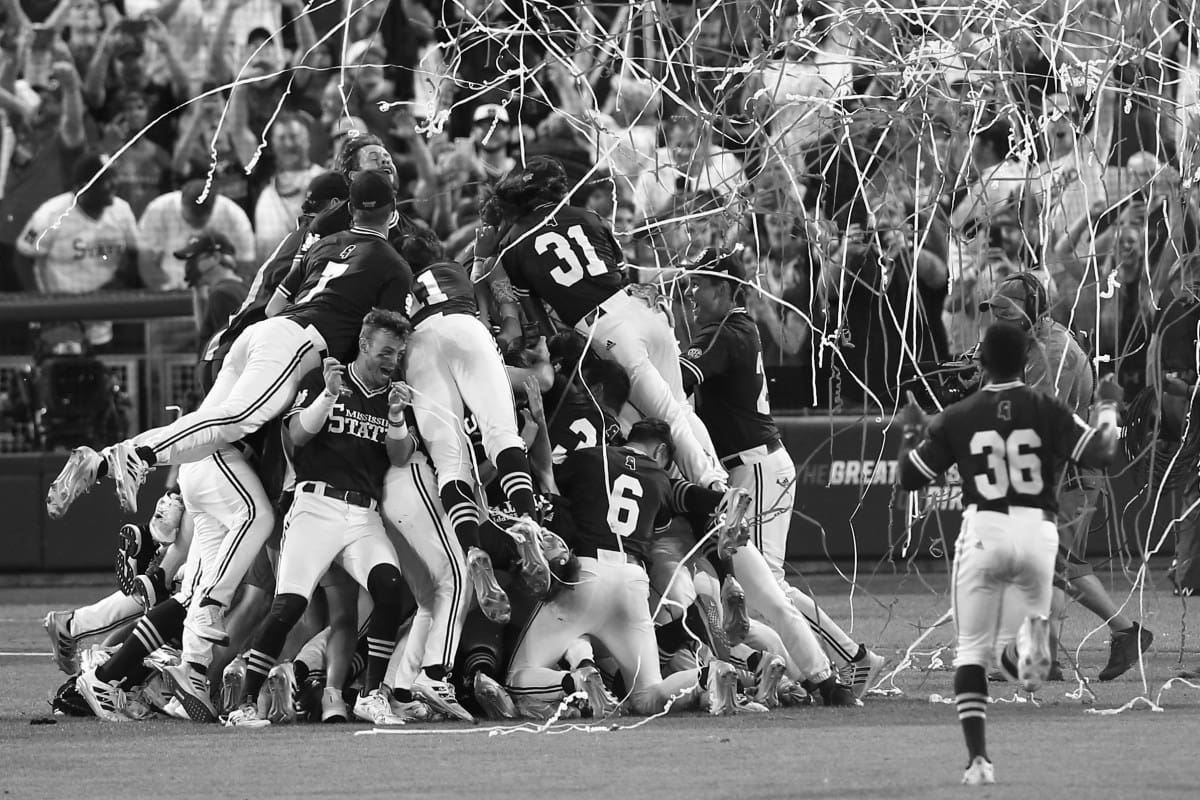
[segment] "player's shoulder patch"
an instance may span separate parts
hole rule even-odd
[[[687,350],[686,357],[690,359],[697,359],[703,355],[703,350],[698,347],[692,347]]]

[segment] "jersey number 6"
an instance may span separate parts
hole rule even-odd
[[[644,489],[640,481],[629,475],[620,475],[615,479],[609,496],[607,522],[613,533],[619,537],[625,538],[635,533],[640,518],[640,507],[638,501],[643,497]]]
[[[972,455],[986,457],[987,471],[975,476],[975,485],[981,496],[989,500],[998,500],[1008,495],[1010,488],[1023,495],[1039,495],[1044,488],[1041,459],[1037,453],[1032,451],[1042,445],[1040,437],[1034,430],[1026,428],[1012,431],[1007,438],[993,430],[976,432],[969,442]]]
[[[599,276],[604,274],[608,271],[604,262],[599,258],[581,225],[572,225],[567,230],[567,237],[555,231],[544,231],[534,239],[534,250],[541,256],[551,251],[560,263],[549,271],[555,281],[566,287],[572,286],[586,275]]]

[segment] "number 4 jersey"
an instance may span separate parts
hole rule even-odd
[[[926,439],[900,463],[902,487],[909,490],[929,483],[953,464],[958,464],[962,478],[963,504],[976,506],[981,510],[1006,511],[1009,506],[1035,507],[1051,513],[1057,512],[1056,479],[1065,461],[1079,461],[1096,431],[1078,417],[1062,402],[1016,381],[989,385],[935,417],[928,430]]]

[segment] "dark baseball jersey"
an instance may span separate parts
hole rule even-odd
[[[960,469],[964,505],[975,505],[981,510],[1007,511],[1009,506],[1035,507],[1053,513],[1057,511],[1056,483],[1060,471],[1067,461],[1079,461],[1096,431],[1076,415],[1064,402],[1017,381],[990,385],[934,417],[925,440],[900,463],[902,488],[910,490],[923,486],[956,463]]]
[[[412,292],[412,320],[414,327],[432,315],[458,313],[475,316],[478,311],[473,284],[467,271],[457,262],[444,262],[431,265],[415,275]]]
[[[294,449],[292,456],[296,483],[308,481],[322,481],[335,488],[362,493],[377,500],[381,497],[384,478],[390,464],[386,443],[389,384],[377,389],[368,389],[352,364],[346,371],[342,394],[336,402],[322,429],[307,443]],[[289,424],[292,417],[314,402],[324,390],[325,382],[322,369],[314,369],[304,377],[292,408],[285,415],[285,424]]]
[[[357,343],[364,316],[374,307],[405,313],[413,278],[410,267],[382,234],[361,228],[353,228],[318,240],[298,264],[289,272],[276,291],[291,303],[281,314],[303,325],[313,325],[324,337],[330,356],[346,362],[353,360],[357,353]]]
[[[719,459],[779,439],[779,432],[771,416],[761,345],[757,325],[744,308],[734,308],[721,322],[708,324],[700,330],[681,360],[681,370],[685,391],[696,395],[696,412],[708,429]]]
[[[543,394],[543,403],[547,413],[548,436],[551,444],[554,463],[561,464],[567,454],[575,450],[604,444],[610,446],[624,444],[619,421],[600,407],[585,392],[574,385],[570,385],[560,376],[550,390]]]
[[[566,205],[547,217],[554,205],[546,205],[537,209],[517,222],[506,238],[506,242],[518,242],[515,246],[505,249],[501,263],[518,296],[533,296],[542,300],[568,325],[573,327],[586,315],[624,286],[622,250],[616,242],[610,229],[594,212]]]

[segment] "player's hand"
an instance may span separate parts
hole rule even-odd
[[[897,415],[897,420],[901,425],[903,435],[906,441],[917,440],[923,434],[928,421],[926,416],[916,401],[912,392],[908,390],[906,404]]]
[[[340,396],[343,388],[343,381],[346,368],[337,359],[330,357],[326,357],[323,363],[323,374],[326,392],[335,397]]]
[[[388,398],[389,409],[388,414],[390,423],[398,424],[404,421],[404,409],[411,405],[413,396],[413,390],[409,385],[403,382],[392,382]]]
[[[534,377],[529,377],[524,381],[524,386],[528,400],[529,408],[530,412],[534,415],[535,420],[540,420],[544,418],[544,407],[540,384]]]
[[[1099,402],[1112,403],[1119,405],[1123,402],[1124,394],[1123,389],[1117,382],[1114,375],[1108,374],[1101,378],[1096,387],[1096,397]]]

